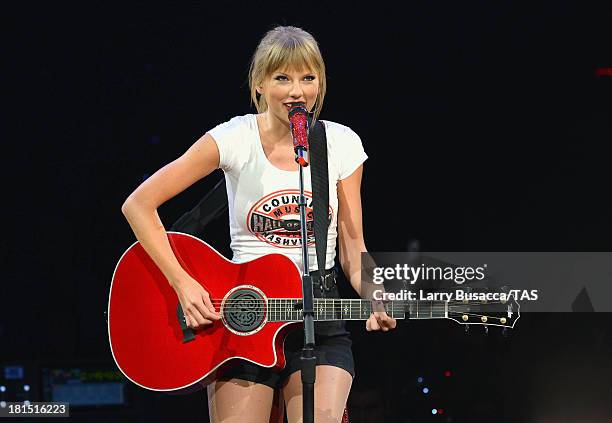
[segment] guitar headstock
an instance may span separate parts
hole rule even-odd
[[[453,320],[462,325],[484,325],[485,327],[494,326],[505,328],[513,328],[520,316],[520,305],[512,295],[500,296],[498,295],[499,299],[488,300],[484,298],[475,300],[471,299],[465,300],[452,300],[447,302],[447,318]]]

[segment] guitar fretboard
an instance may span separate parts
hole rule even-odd
[[[350,320],[367,320],[372,312],[372,304],[371,300],[355,299],[314,298],[313,308],[315,321]],[[422,319],[445,318],[448,314],[447,302],[441,301],[388,301],[383,304],[387,314],[394,319],[404,319],[408,311],[410,319]],[[302,300],[293,298],[276,298],[268,300],[268,321],[274,322],[283,321],[302,321]]]

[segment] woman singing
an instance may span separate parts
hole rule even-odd
[[[237,116],[213,128],[198,140],[180,157],[159,170],[139,186],[126,200],[122,209],[137,238],[175,290],[190,328],[200,329],[220,319],[207,291],[183,270],[173,253],[157,211],[158,207],[216,169],[221,168],[225,175],[228,196],[231,245],[234,262],[245,262],[270,253],[282,253],[302,267],[300,237],[289,231],[267,231],[255,218],[257,214],[282,203],[277,219],[298,218],[298,206],[291,201],[298,189],[298,171],[287,112],[294,103],[303,103],[316,120],[320,114],[326,92],[325,66],[316,41],[309,33],[299,28],[287,26],[270,30],[260,42],[252,58],[249,76],[251,99],[259,113]],[[356,292],[361,293],[361,253],[366,251],[363,235],[360,189],[364,162],[367,158],[358,135],[348,127],[331,121],[322,121],[325,127],[328,147],[330,224],[328,234],[326,265],[328,280],[334,280],[333,271],[337,242],[341,267]],[[301,329],[292,332],[285,341],[286,367],[279,372],[243,361],[225,370],[215,382],[207,387],[211,422],[269,422],[275,388],[282,391],[289,422],[302,421],[302,391],[300,361],[303,333]],[[355,372],[350,338],[343,322],[315,322],[316,346],[315,422],[340,422]],[[366,322],[366,329],[386,331],[395,327],[397,323],[384,312],[375,312]],[[339,297],[336,284],[322,286],[314,282],[314,296]],[[309,243],[309,268],[315,282],[319,276],[314,243]],[[307,200],[312,192],[309,166],[303,173]]]

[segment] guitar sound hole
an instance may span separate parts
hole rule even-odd
[[[256,329],[263,323],[265,316],[265,303],[263,298],[255,291],[247,289],[241,289],[232,293],[227,299],[224,306],[224,317],[227,324],[230,328],[238,332],[250,332]]]

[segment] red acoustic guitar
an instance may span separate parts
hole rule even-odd
[[[201,330],[193,331],[185,325],[177,295],[161,272],[138,242],[129,247],[117,264],[110,289],[108,309],[108,326],[110,345],[115,362],[128,379],[144,388],[157,391],[178,391],[199,384],[205,385],[213,381],[222,364],[234,359],[244,359],[265,367],[283,368],[285,364],[283,345],[285,335],[302,321],[301,310],[301,275],[296,265],[288,258],[279,254],[271,254],[246,263],[238,264],[229,261],[200,239],[182,233],[170,232],[168,237],[173,250],[184,269],[209,292],[212,302],[223,318]],[[391,301],[384,304],[387,314],[396,319],[402,319],[410,315],[410,319],[448,318],[464,324],[488,324],[512,328],[518,316],[518,308],[508,303],[499,315],[484,316],[478,313],[479,303],[453,303],[441,301]],[[314,298],[315,320],[367,320],[372,312],[370,300]]]

